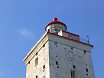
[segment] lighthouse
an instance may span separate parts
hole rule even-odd
[[[26,65],[26,78],[95,78],[94,76],[94,72],[93,67],[91,53],[92,53],[91,51],[93,47],[94,46],[87,42],[85,42],[81,40],[79,35],[69,32],[68,32],[66,24],[65,24],[58,19],[59,18],[54,18],[52,21],[45,26],[45,32],[41,38],[40,39],[27,54],[24,59],[23,59]]]

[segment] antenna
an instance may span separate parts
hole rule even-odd
[[[54,8],[53,17],[56,17],[56,10]]]
[[[90,43],[90,39],[88,34],[87,37],[88,43]]]

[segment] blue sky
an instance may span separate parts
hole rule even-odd
[[[103,78],[104,70],[103,65],[104,67],[104,60],[103,62],[104,56],[104,51],[103,53],[104,45],[104,20],[104,0],[0,0],[0,78],[25,78],[25,65],[23,61],[22,60],[25,56],[27,53],[40,38],[45,31],[44,30],[45,26],[55,17],[59,18],[60,21],[64,22],[67,26],[69,31],[80,35],[81,37],[86,38],[86,35],[89,35],[90,39],[90,41],[94,46],[93,50],[92,51],[92,56],[94,67],[95,74],[96,78]],[[54,9],[55,11],[55,16],[54,13]]]

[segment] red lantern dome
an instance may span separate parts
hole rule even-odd
[[[61,31],[62,30],[67,31],[67,26],[62,22],[61,22],[56,18],[55,18],[46,26],[45,30],[48,31],[49,29],[51,33],[57,33]]]

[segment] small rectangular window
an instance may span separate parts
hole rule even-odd
[[[86,67],[86,72],[88,72],[88,69]]]
[[[35,60],[35,66],[39,65],[38,64],[38,56]]]
[[[38,55],[38,52],[35,54]]]
[[[44,64],[43,69],[45,69],[45,65]]]
[[[73,47],[71,47],[71,50],[73,50]]]
[[[30,64],[30,61],[27,63]]]
[[[37,74],[36,77],[37,78],[38,78]]]
[[[84,56],[86,54],[86,50],[84,50]]]
[[[75,70],[71,70],[71,78],[75,78]]]
[[[74,70],[76,68],[74,64],[73,66]]]
[[[43,47],[45,47],[45,44],[43,44]]]
[[[56,65],[58,65],[58,61],[56,61]]]

